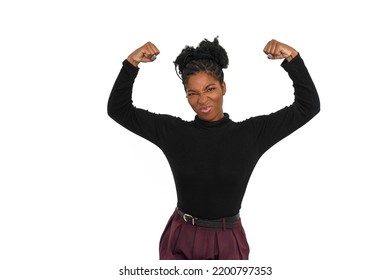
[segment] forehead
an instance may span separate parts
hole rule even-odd
[[[212,84],[217,85],[219,84],[219,81],[212,75],[206,72],[199,72],[197,73],[189,76],[187,81],[187,85],[186,86],[187,90],[202,90],[206,87]]]

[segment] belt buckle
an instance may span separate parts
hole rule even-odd
[[[192,221],[191,220],[192,225],[195,225],[195,218],[191,215],[184,213],[183,216],[184,221],[188,223],[190,222],[187,220],[187,217],[191,219]]]

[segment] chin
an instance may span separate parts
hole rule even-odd
[[[203,120],[208,121],[212,118],[207,116],[206,116],[202,114],[198,114],[196,115],[200,118],[199,119]]]
[[[198,117],[202,120],[212,122],[210,121],[214,121],[215,117],[216,116],[212,116],[210,115],[211,116],[205,115],[207,116],[200,114],[198,114]]]

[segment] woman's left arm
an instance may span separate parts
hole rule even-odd
[[[295,100],[291,105],[269,115],[256,117],[251,119],[257,132],[257,136],[260,140],[262,144],[262,152],[263,152],[282,139],[301,127],[314,117],[320,110],[320,100],[316,88],[306,67],[299,53],[294,49],[282,43],[272,40],[267,45],[264,49],[264,53],[272,55],[272,59],[285,59],[281,65],[285,70],[293,82]]]

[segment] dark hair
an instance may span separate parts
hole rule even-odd
[[[219,45],[218,36],[211,42],[205,39],[195,48],[194,47],[186,46],[178,56],[174,62],[175,68],[178,75],[182,80],[183,84],[186,85],[189,76],[195,74],[199,72],[206,72],[210,74],[216,78],[221,84],[224,80],[224,75],[222,69],[227,68],[229,62],[227,53],[223,47]]]

